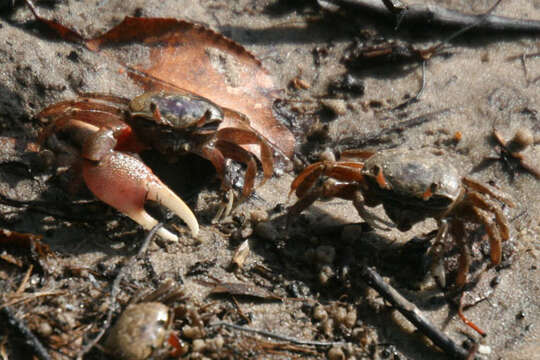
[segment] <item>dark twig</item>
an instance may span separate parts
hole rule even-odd
[[[375,271],[365,265],[361,270],[361,275],[365,282],[378,292],[384,299],[388,301],[403,315],[436,345],[452,357],[462,359],[468,359],[469,352],[457,344],[445,334],[436,328],[422,313],[415,305],[406,299],[391,286],[385,282]]]
[[[127,269],[132,266],[136,259],[146,252],[146,250],[156,233],[163,225],[163,223],[158,223],[149,231],[142,243],[137,253],[131,256],[120,269],[111,287],[110,302],[106,319],[103,327],[94,339],[93,339],[81,350],[77,356],[77,360],[82,360],[83,356],[89,352],[99,342],[110,326],[116,303],[116,298],[120,289],[120,284],[123,279]]]
[[[43,360],[52,360],[48,353],[46,349],[39,340],[31,331],[26,325],[23,321],[18,318],[12,308],[8,306],[4,306],[0,311],[8,320],[8,324],[12,327],[25,339],[25,343],[31,348],[38,359]]]
[[[326,347],[338,345],[345,345],[347,342],[326,342],[306,340],[299,339],[283,335],[276,334],[268,331],[255,329],[226,322],[221,321],[209,324],[210,327],[226,327],[241,331],[258,334],[267,337],[273,338],[279,340],[286,341],[291,343],[300,345],[317,346],[324,346]]]
[[[471,26],[477,23],[476,29],[484,31],[496,31],[517,32],[540,33],[540,21],[536,20],[525,20],[493,15],[487,16],[481,23],[477,24],[479,20],[484,15],[465,14],[458,11],[449,9],[436,5],[414,4],[402,9],[398,15],[401,23],[419,23],[428,24],[432,26],[463,27]],[[382,0],[328,0],[326,1],[339,6],[341,5],[351,7],[365,12],[366,10],[379,15],[384,16],[395,17],[396,13],[387,7]]]

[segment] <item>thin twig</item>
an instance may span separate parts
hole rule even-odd
[[[20,295],[25,289],[28,281],[30,277],[33,270],[33,264],[30,264],[30,265],[25,275],[18,288],[15,292],[15,295]]]
[[[414,96],[410,98],[398,105],[392,108],[391,111],[400,110],[401,110],[410,105],[417,102],[423,93],[425,89],[426,81],[426,61],[428,60],[423,60],[422,63],[422,82],[420,87],[415,96]]]
[[[38,359],[43,360],[52,360],[48,353],[46,349],[39,340],[31,331],[22,320],[17,317],[14,311],[11,307],[5,305],[0,311],[8,320],[8,324],[16,330],[24,339],[26,344],[33,350],[34,354]]]
[[[364,265],[360,273],[365,282],[378,292],[384,299],[388,301],[403,315],[436,345],[448,354],[453,357],[461,359],[467,359],[469,355],[468,351],[455,343],[452,339],[435,327],[422,313],[415,305],[407,300],[396,290],[392,286],[388,284],[372,269]]]
[[[268,331],[256,329],[244,326],[234,324],[222,321],[209,324],[210,327],[226,327],[245,332],[253,333],[275,339],[289,342],[295,344],[301,345],[316,346],[324,346],[326,347],[338,345],[345,345],[347,342],[326,342],[318,341],[304,340],[296,338],[283,335],[276,334]]]
[[[495,4],[483,14],[477,16],[478,18],[476,22],[463,28],[456,32],[451,35],[446,39],[439,44],[428,50],[430,50],[433,54],[439,50],[454,39],[460,36],[464,33],[474,28],[478,28],[492,13],[498,7],[502,0],[497,0]]]
[[[100,340],[106,332],[109,329],[116,304],[116,298],[120,289],[120,284],[124,277],[127,269],[133,264],[138,257],[145,253],[151,241],[157,232],[163,225],[163,223],[158,223],[149,231],[137,253],[131,256],[120,269],[111,287],[110,300],[109,298],[110,303],[106,319],[102,328],[95,338],[90,341],[79,353],[77,356],[77,360],[82,360],[83,356],[89,352]]]
[[[467,14],[454,10],[431,4],[415,4],[405,7],[398,15],[401,23],[428,24],[431,26],[466,27],[476,24],[483,15]],[[523,32],[530,33],[540,33],[540,21],[536,20],[526,20],[493,15],[488,15],[477,27],[479,30],[488,31]],[[394,17],[397,15],[387,7],[382,0],[324,0],[338,6],[346,6],[361,10],[365,13],[367,11],[383,16]]]
[[[15,304],[25,303],[35,299],[39,297],[53,296],[57,296],[66,294],[67,292],[63,290],[52,290],[54,291],[49,291],[37,292],[30,294],[26,296],[18,296],[8,301],[7,301],[0,305],[0,309],[5,307],[14,305]]]

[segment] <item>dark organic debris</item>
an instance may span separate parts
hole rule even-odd
[[[254,286],[250,284],[236,283],[219,283],[211,290],[211,294],[226,294],[240,296],[252,297],[259,298],[267,300],[282,300],[282,298],[266,290],[259,287]]]
[[[488,158],[495,160],[501,160],[509,171],[513,180],[518,169],[519,168],[530,173],[538,179],[540,179],[540,168],[537,164],[533,164],[531,160],[523,151],[532,144],[534,143],[534,137],[529,129],[522,128],[517,131],[512,139],[508,141],[504,140],[501,134],[495,129],[493,129],[493,136],[497,142],[500,154],[498,158]]]
[[[38,359],[43,360],[50,360],[52,359],[49,355],[46,349],[36,336],[35,336],[22,320],[17,316],[12,308],[8,306],[4,306],[0,309],[0,313],[7,319],[7,324],[19,333],[23,338],[25,342],[32,350],[34,354]]]
[[[412,323],[435,344],[451,356],[460,359],[469,359],[469,352],[457,344],[449,337],[434,326],[422,313],[415,305],[407,300],[396,290],[392,286],[388,284],[371,268],[364,266],[359,273],[366,283],[378,292],[384,299],[388,301],[403,315]]]
[[[52,254],[50,247],[41,241],[42,237],[41,235],[29,233],[22,233],[0,228],[0,245],[5,246],[11,245],[26,249],[36,253],[40,258],[44,258]]]

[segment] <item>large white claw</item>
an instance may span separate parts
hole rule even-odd
[[[156,201],[168,208],[180,217],[189,227],[194,237],[198,237],[199,225],[194,215],[187,205],[171,190],[156,177],[151,170],[144,163],[134,156],[122,152],[113,151],[97,162],[85,160],[83,167],[83,176],[88,187],[96,197],[123,213],[148,230],[152,229],[158,222],[145,211],[144,204],[146,200]],[[178,242],[178,237],[162,227],[157,233],[164,239]]]

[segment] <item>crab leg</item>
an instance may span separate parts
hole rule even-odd
[[[303,170],[294,180],[291,185],[291,189],[289,195],[296,190],[297,197],[303,197],[315,183],[323,174],[334,179],[349,182],[356,181],[360,182],[364,179],[360,171],[363,167],[363,163],[347,162],[339,162],[334,162],[336,163],[324,162],[319,162],[312,164]]]
[[[260,160],[263,170],[263,180],[260,185],[261,185],[273,175],[273,153],[271,147],[258,135],[254,132],[249,130],[234,128],[223,128],[218,131],[218,139],[224,141],[241,145],[246,144],[252,144],[259,145],[260,149]]]
[[[194,237],[198,236],[199,226],[194,215],[186,204],[171,190],[158,179],[149,168],[144,165],[140,160],[133,156],[122,152],[112,151],[97,162],[84,159],[83,170],[83,176],[88,187],[96,197],[128,216],[146,229],[150,229],[158,222],[144,210],[144,201],[153,200],[168,208],[180,217],[190,229]],[[177,241],[178,237],[162,227],[157,233],[167,240]]]
[[[466,186],[471,188],[481,193],[487,194],[494,198],[510,207],[515,208],[516,206],[512,199],[511,199],[505,194],[495,188],[487,186],[471,178],[466,177],[461,180]]]
[[[253,189],[256,173],[257,166],[253,156],[247,151],[238,145],[234,143],[230,143],[222,140],[218,140],[215,145],[218,150],[222,153],[224,157],[229,158],[242,163],[247,166],[244,178],[244,185],[242,191],[242,196],[245,200],[251,193]]]
[[[465,239],[465,229],[463,223],[456,219],[453,219],[450,224],[450,231],[453,237],[456,241],[460,250],[460,254],[458,260],[458,268],[455,283],[457,288],[460,289],[466,284],[467,276],[468,275],[471,263],[471,256],[468,245]]]
[[[475,192],[468,194],[469,199],[473,202],[474,206],[484,210],[490,212],[495,215],[496,223],[499,229],[500,236],[504,242],[510,238],[510,231],[508,223],[504,215],[501,210],[493,205],[479,194]]]

